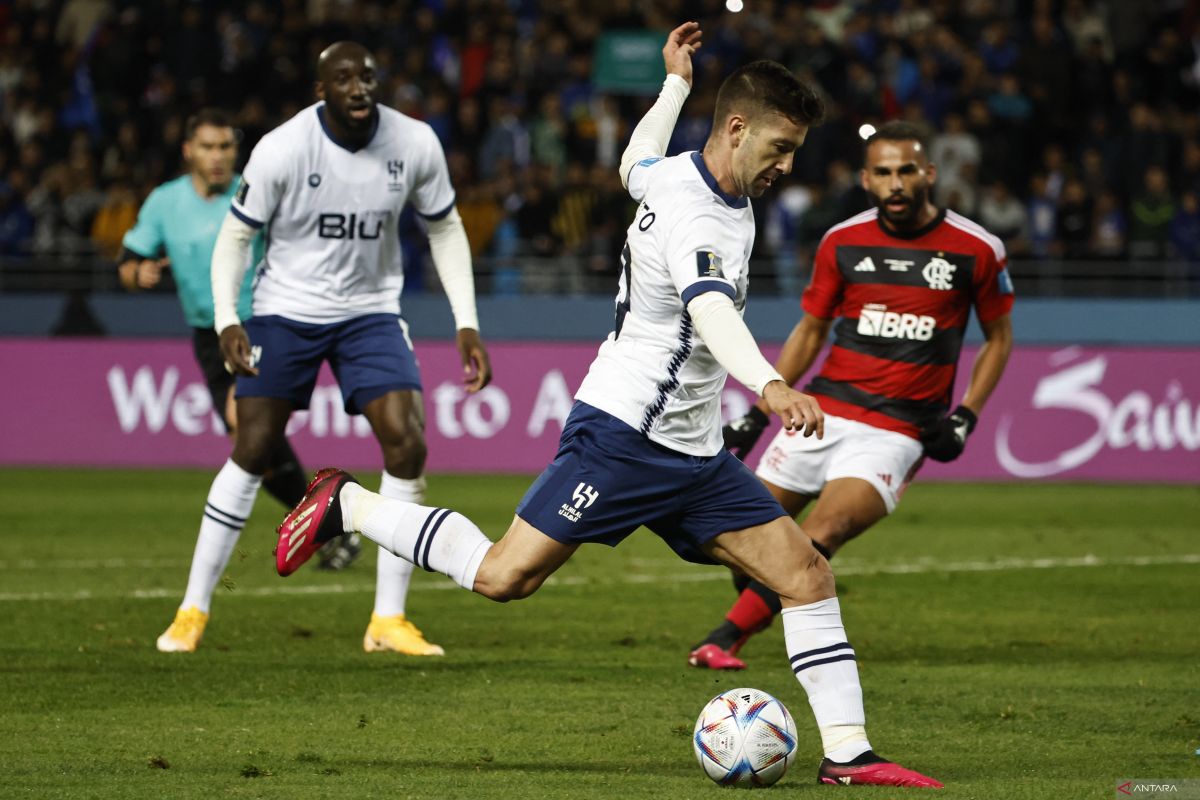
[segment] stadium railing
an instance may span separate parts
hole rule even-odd
[[[1013,259],[1009,270],[1020,294],[1026,297],[1102,298],[1184,298],[1200,296],[1200,265],[1180,261],[1110,260],[1047,260]],[[595,257],[519,258],[484,257],[474,261],[479,293],[495,295],[533,295],[606,296],[614,293],[617,279],[615,271],[592,269],[598,263]],[[97,256],[74,255],[0,256],[0,293],[47,292],[97,293],[122,291],[112,262]],[[764,258],[752,262],[751,277],[756,296],[781,295],[776,259]],[[426,265],[422,281],[427,289],[437,290],[436,272]],[[801,287],[807,283],[808,274],[803,270],[794,277]],[[165,292],[173,288],[168,278],[162,287]]]

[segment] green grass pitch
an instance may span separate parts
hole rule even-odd
[[[441,659],[408,659],[360,651],[374,580],[373,554],[339,574],[306,569],[286,580],[275,577],[270,552],[281,509],[262,495],[216,599],[206,638],[195,655],[162,655],[152,645],[180,601],[210,472],[7,470],[0,472],[0,760],[0,798],[714,798],[728,795],[705,778],[691,755],[690,730],[703,703],[722,690],[748,684],[775,694],[791,709],[802,735],[798,762],[767,797],[815,797],[841,792],[872,798],[919,796],[920,791],[830,788],[814,785],[820,742],[802,691],[788,668],[778,624],[746,646],[749,671],[724,675],[686,667],[686,651],[726,609],[733,592],[723,570],[680,563],[653,535],[640,531],[618,549],[587,547],[532,599],[501,606],[459,590],[443,577],[418,572],[409,601],[410,615],[449,654]],[[878,751],[946,781],[946,798],[1111,798],[1124,778],[1200,779],[1200,492],[1194,487],[916,484],[895,516],[847,548],[834,562],[850,640],[858,652],[872,742]],[[429,500],[464,511],[495,538],[505,529],[527,478],[432,476]]]

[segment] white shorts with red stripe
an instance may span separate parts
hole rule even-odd
[[[767,448],[756,469],[757,476],[770,483],[797,494],[818,495],[827,482],[841,478],[860,478],[876,488],[890,513],[894,511],[904,490],[915,475],[923,460],[923,449],[918,441],[906,435],[826,414],[823,439],[780,430]]]

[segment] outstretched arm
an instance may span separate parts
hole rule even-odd
[[[619,172],[623,185],[628,188],[629,175],[634,166],[644,159],[660,157],[664,155],[683,104],[690,92],[692,81],[691,55],[701,46],[701,32],[697,22],[686,22],[671,32],[663,49],[663,55],[667,76],[658,99],[634,129],[629,143],[622,156]]]

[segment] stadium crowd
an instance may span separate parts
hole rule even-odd
[[[811,131],[787,186],[758,206],[758,254],[774,261],[781,289],[798,292],[812,248],[828,226],[866,205],[857,183],[861,126],[901,117],[930,127],[938,202],[972,217],[1005,239],[1011,254],[1033,258],[1178,259],[1200,265],[1200,3],[1067,0],[813,0],[807,3],[749,0],[742,14],[727,13],[721,0],[641,2],[630,0],[418,0],[278,0],[144,3],[133,0],[7,0],[0,7],[0,257],[114,257],[147,192],[180,171],[180,141],[187,114],[206,105],[233,111],[243,134],[243,158],[261,135],[312,101],[312,66],[320,49],[338,38],[360,41],[376,52],[386,103],[430,123],[443,143],[474,252],[497,259],[570,256],[584,274],[612,275],[632,208],[614,168],[628,131],[652,98],[606,93],[596,86],[592,45],[607,30],[667,30],[690,14],[705,27],[705,46],[697,56],[698,86],[677,128],[670,152],[699,148],[705,140],[719,77],[749,59],[776,58],[819,86],[831,111],[829,123]]]

